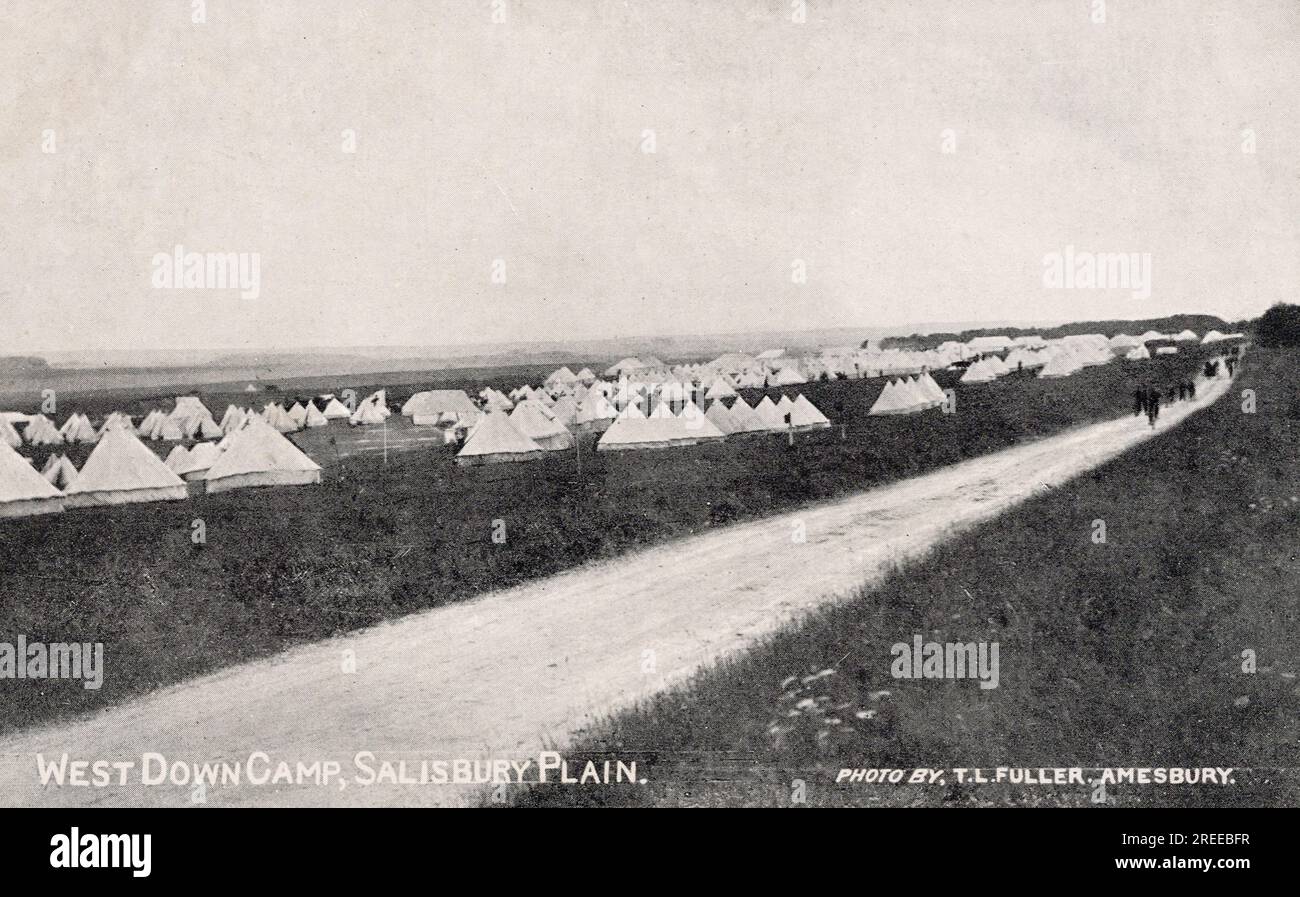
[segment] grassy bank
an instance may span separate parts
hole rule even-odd
[[[882,381],[815,383],[798,388],[847,428],[802,435],[791,450],[780,435],[663,451],[597,453],[588,439],[580,464],[571,452],[522,465],[459,468],[449,447],[393,455],[386,466],[378,455],[316,458],[328,468],[323,486],[202,495],[183,502],[82,510],[41,518],[0,521],[0,640],[105,642],[107,673],[103,689],[89,692],[73,682],[9,681],[0,690],[0,730],[102,708],[136,694],[241,661],[553,573],[658,541],[828,498],[924,471],[1067,427],[1128,412],[1135,383],[1164,383],[1196,366],[1191,354],[1136,364],[1118,362],[1052,382],[1016,374],[992,384],[958,388],[957,414],[934,411],[904,419],[867,417]],[[206,527],[206,544],[191,541],[195,519]],[[505,543],[493,542],[494,520],[505,521]],[[225,410],[221,396],[207,396],[215,414]],[[99,396],[106,408],[116,407],[112,396]]]
[[[574,760],[610,755],[637,762],[646,786],[536,788],[517,797],[519,804],[792,805],[793,781],[804,781],[808,804],[1087,804],[1093,796],[1091,787],[986,785],[918,787],[834,784],[841,767],[1250,767],[1230,787],[1114,786],[1106,797],[1118,804],[1294,805],[1300,793],[1296,778],[1300,673],[1300,386],[1300,358],[1294,352],[1253,352],[1234,392],[1178,428],[1073,482],[939,548],[846,603],[823,610],[689,682],[584,734],[569,753]],[[982,691],[974,681],[896,679],[891,674],[891,646],[918,635],[931,642],[999,642],[1000,687]],[[1240,389],[1256,390],[1257,413],[1243,414]],[[1095,520],[1106,521],[1106,543],[1094,543]],[[1254,651],[1257,669],[1244,673],[1242,651]]]

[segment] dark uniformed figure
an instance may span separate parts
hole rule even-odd
[[[1227,370],[1229,378],[1233,376],[1235,364],[1235,359],[1231,357],[1227,357],[1226,362]]]
[[[1185,381],[1179,381],[1177,389],[1178,389],[1178,400],[1182,401],[1186,399],[1186,385]]]
[[[1188,385],[1189,397],[1194,400],[1196,396],[1196,388],[1195,379],[1188,381]]]
[[[1153,389],[1148,393],[1147,415],[1150,424],[1153,428],[1159,415],[1160,405],[1160,395],[1159,391]]]
[[[1146,413],[1147,407],[1147,392],[1145,388],[1140,388],[1134,391],[1134,415],[1137,416]]]

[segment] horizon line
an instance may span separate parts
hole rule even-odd
[[[1146,321],[1185,315],[1213,317],[1230,324],[1228,319],[1210,312],[1181,311],[1166,314],[1135,318],[1097,318],[1026,320],[1022,319],[931,321],[922,321],[890,325],[861,325],[849,324],[803,328],[796,330],[762,329],[685,333],[663,333],[638,336],[622,335],[563,338],[471,341],[438,343],[350,344],[293,346],[222,346],[139,348],[80,347],[76,348],[46,348],[26,350],[30,355],[132,353],[143,355],[161,353],[264,353],[299,354],[367,349],[431,351],[435,350],[527,346],[562,346],[569,344],[608,342],[650,342],[664,340],[709,340],[782,333],[793,335],[842,330],[862,330],[864,340],[885,329],[919,334],[941,332],[945,329],[969,330],[1002,327],[1026,329],[1035,327],[1047,329],[1071,324],[1105,320]]]

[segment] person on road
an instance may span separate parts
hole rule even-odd
[[[1195,400],[1196,396],[1196,384],[1194,379],[1188,381],[1188,387],[1189,395],[1190,399]]]
[[[1154,427],[1159,414],[1160,402],[1160,395],[1159,391],[1152,389],[1148,396],[1147,413],[1150,426]]]
[[[1147,389],[1139,387],[1134,393],[1134,416],[1145,414],[1147,409]]]

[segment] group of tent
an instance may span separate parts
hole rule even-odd
[[[647,397],[666,391],[680,397],[685,394],[683,384],[673,380],[633,383],[624,376],[617,384],[599,380],[586,383],[579,381],[566,382],[550,379],[539,390],[525,384],[506,395],[488,388],[479,394],[485,401],[484,411],[515,411],[520,405],[531,403],[538,406],[545,416],[553,418],[567,428],[580,432],[604,431],[617,416],[619,408],[634,402],[644,403]]]
[[[1202,344],[1208,344],[1228,340],[1244,339],[1245,334],[1241,332],[1235,332],[1224,334],[1216,330],[1211,330],[1207,332],[1202,340]]]
[[[26,420],[21,436],[8,419],[0,418],[0,441],[15,449],[25,443],[34,446],[46,446],[66,444],[92,444],[98,441],[105,427],[113,421],[112,417],[98,431],[84,415],[71,414],[62,427],[56,428],[48,417],[40,413],[29,416],[19,416]]]
[[[1046,368],[1046,378],[1059,377],[1121,355],[1129,360],[1141,360],[1162,352],[1146,348],[1146,342],[1163,341],[1181,343],[1198,341],[1195,331],[1185,330],[1175,335],[1149,331],[1136,338],[1122,334],[1109,339],[1101,334],[1074,335],[1050,340],[1038,334],[977,336],[966,341],[948,340],[929,350],[856,346],[817,349],[798,354],[786,349],[772,349],[757,353],[728,352],[707,363],[670,365],[651,355],[623,358],[605,370],[603,377],[652,384],[677,381],[717,393],[694,397],[697,403],[726,397],[728,390],[793,386],[820,379],[851,379],[912,376],[1010,352],[1005,361],[1008,370],[995,374],[986,366],[965,382],[986,382],[1012,370]],[[507,395],[487,388],[480,395],[488,408],[507,411],[518,398],[534,398],[533,391],[555,398],[579,388],[599,387],[599,378],[587,367],[576,373],[564,366],[547,377],[538,391],[526,386]],[[1201,342],[1211,342],[1243,336],[1209,331]],[[1068,357],[1056,357],[1067,350]]]
[[[974,362],[969,365],[961,378],[960,383],[977,383],[990,382],[1016,369],[1004,362],[998,355],[990,355]]]
[[[223,436],[220,443],[204,442],[189,449],[177,445],[165,462],[143,443],[130,423],[118,417],[107,420],[92,452],[79,472],[65,455],[51,455],[40,473],[7,442],[0,446],[0,518],[59,512],[71,508],[186,499],[190,493],[186,482],[202,481],[206,492],[215,493],[247,487],[315,484],[321,482],[321,468],[258,415],[249,415],[239,426]]]
[[[482,412],[463,390],[442,389],[417,392],[401,407],[401,415],[412,418],[412,423],[418,426],[439,426],[451,429],[472,427]],[[481,395],[489,406],[508,409],[513,406],[511,399],[488,387]]]
[[[575,375],[568,366],[563,366],[551,374],[544,382],[543,386],[572,385],[580,383],[588,386],[595,382],[598,377],[588,368],[584,367]]]
[[[384,390],[380,390],[370,396],[353,411],[331,394],[321,396],[314,400],[298,401],[286,409],[282,403],[267,403],[260,413],[230,405],[219,427],[228,433],[230,427],[237,427],[249,417],[258,416],[281,434],[327,426],[332,420],[346,420],[353,426],[381,424],[392,414],[387,407]]]
[[[1068,336],[1050,341],[1040,340],[1040,345],[1019,345],[1009,351],[1005,359],[996,354],[984,355],[969,365],[961,378],[962,383],[986,383],[1017,370],[1037,370],[1039,378],[1050,379],[1069,376],[1087,367],[1109,363],[1117,354],[1134,361],[1147,359],[1151,355],[1141,339],[1119,336],[1108,339],[1100,334]],[[995,340],[990,337],[978,339]]]
[[[465,443],[455,458],[459,466],[526,460],[538,457],[548,451],[564,450],[573,447],[573,435],[548,406],[537,399],[524,399],[513,403],[511,410],[487,408],[466,429]]]
[[[583,401],[602,406],[600,419],[610,421],[598,440],[597,451],[614,451],[645,448],[665,448],[720,441],[731,435],[821,429],[831,426],[829,420],[801,394],[794,401],[783,395],[779,403],[766,396],[753,408],[737,395],[730,408],[723,401],[714,401],[705,413],[690,397],[679,403],[660,398],[647,415],[639,402],[629,401],[620,412],[611,400],[588,395]],[[455,460],[459,465],[472,465],[526,460],[542,456],[546,452],[572,448],[574,435],[556,411],[563,398],[551,406],[537,398],[525,398],[515,402],[512,411],[489,410],[478,417]]]
[[[915,413],[944,405],[947,400],[947,396],[937,382],[926,372],[917,377],[888,381],[870,410],[868,415],[890,415]]]
[[[459,441],[475,430],[485,416],[496,415],[506,416],[520,433],[540,443],[543,449],[571,447],[571,431],[584,432],[603,429],[613,417],[607,394],[611,386],[594,380],[591,388],[576,379],[566,378],[562,381],[550,380],[551,386],[537,389],[525,385],[507,395],[488,386],[480,391],[481,408],[462,390],[433,390],[417,392],[402,406],[401,413],[417,426],[434,426],[441,429],[447,442]]]
[[[525,385],[506,393],[487,387],[479,393],[486,417],[506,417],[524,437],[565,447],[571,443],[556,431],[557,425],[567,430],[606,429],[598,449],[678,444],[720,438],[703,425],[686,435],[659,408],[683,406],[688,418],[697,415],[723,434],[754,430],[744,411],[757,412],[740,401],[729,409],[721,400],[738,396],[736,389],[803,383],[826,374],[838,378],[892,377],[870,410],[871,415],[908,414],[943,405],[947,397],[928,372],[970,361],[959,380],[965,384],[990,382],[1018,370],[1036,371],[1042,379],[1062,378],[1120,356],[1134,362],[1153,357],[1147,341],[1195,342],[1196,334],[1188,329],[1173,336],[1150,331],[1137,338],[1125,335],[1077,334],[1049,340],[1038,334],[975,337],[965,342],[948,341],[930,350],[847,348],[823,350],[797,358],[778,348],[753,355],[733,351],[707,363],[670,366],[651,356],[626,357],[607,368],[604,376],[617,378],[617,382],[602,381],[587,367],[576,373],[564,366],[546,378],[539,389]],[[471,433],[477,422],[472,415],[440,408],[426,422],[458,423]],[[1209,331],[1203,342],[1242,336]],[[526,454],[530,447],[511,438],[514,451],[503,454]],[[1158,346],[1153,354],[1170,354],[1178,350],[1173,346]],[[472,455],[481,454],[490,440],[481,437]],[[505,433],[499,421],[487,433]],[[742,418],[738,424],[727,419],[734,414]],[[699,408],[707,405],[710,412],[699,415]],[[516,413],[521,404],[533,410]]]
[[[73,412],[59,429],[43,414],[25,416],[25,427],[21,437],[8,420],[0,418],[0,440],[15,448],[24,443],[35,446],[49,446],[65,444],[96,444],[107,430],[120,426],[129,429],[142,439],[175,442],[219,439],[242,426],[249,418],[258,417],[281,433],[294,432],[307,427],[325,426],[331,419],[355,419],[355,423],[382,422],[384,415],[378,409],[383,397],[379,392],[380,399],[369,398],[355,414],[331,396],[323,411],[314,402],[296,403],[287,411],[280,404],[267,404],[260,413],[230,405],[221,421],[217,422],[201,400],[192,396],[177,397],[175,410],[168,413],[153,409],[136,426],[128,415],[113,411],[97,430],[86,415]]]
[[[787,356],[780,349],[755,356],[740,352],[726,353],[710,363],[667,365],[653,356],[644,356],[625,358],[605,370],[605,376],[617,379],[629,379],[644,383],[656,383],[672,380],[685,383],[710,385],[720,378],[727,382],[729,388],[763,388],[800,385],[808,382],[816,376],[810,369],[810,359]]]
[[[479,392],[487,410],[511,410],[518,402],[533,401],[544,403],[558,420],[572,428],[603,431],[631,407],[636,407],[644,418],[664,401],[681,407],[689,402],[701,407],[709,403],[738,397],[737,389],[752,385],[727,374],[711,372],[701,365],[683,365],[671,370],[640,368],[627,364],[637,359],[625,359],[614,367],[623,371],[616,382],[570,378],[564,375],[569,369],[564,368],[547,378],[539,390],[525,384],[506,395],[489,388]],[[759,380],[757,386],[762,387],[765,381]]]
[[[614,451],[647,448],[666,448],[722,441],[728,435],[693,402],[688,403],[676,414],[671,403],[662,402],[648,415],[642,414],[638,406],[632,404],[620,414],[603,434],[597,444],[597,451]]]
[[[736,396],[733,404],[729,407],[719,400],[711,404],[705,416],[726,435],[747,433],[784,432],[791,430],[801,432],[830,428],[830,420],[810,401],[800,392],[793,401],[784,393],[776,403],[766,396],[753,407],[748,406],[743,398]]]

